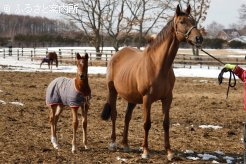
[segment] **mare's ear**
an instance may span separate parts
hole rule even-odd
[[[77,60],[82,59],[82,58],[79,53],[76,53],[76,56]]]
[[[86,54],[85,52],[85,56],[86,60],[88,60],[88,56],[89,57],[87,52]]]
[[[186,14],[189,15],[190,15],[191,10],[191,6],[189,4],[186,10]]]
[[[180,6],[178,5],[177,4],[176,12],[176,16],[179,16],[181,12]]]

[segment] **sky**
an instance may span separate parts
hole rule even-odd
[[[57,5],[58,0],[7,0],[1,0],[0,3],[0,12],[3,12],[15,14],[29,15],[36,16],[44,16],[50,18],[61,18],[61,14],[52,12],[52,10],[48,8],[50,4],[51,5]],[[206,26],[210,24],[214,21],[225,26],[227,28],[228,28],[230,24],[240,24],[239,19],[239,9],[242,4],[246,4],[246,0],[211,0],[210,7],[208,11],[207,19],[206,20],[203,25],[206,27]],[[68,6],[63,6],[66,7]]]

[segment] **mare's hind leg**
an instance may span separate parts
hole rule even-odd
[[[108,120],[110,116],[111,117],[112,125],[112,131],[111,136],[112,144],[111,142],[108,148],[109,148],[109,150],[115,151],[117,148],[117,146],[115,142],[116,140],[116,132],[115,128],[117,114],[116,107],[117,92],[114,86],[114,85],[113,81],[109,81],[111,82],[108,82],[108,90],[109,94],[108,95],[107,102],[104,106],[103,110],[101,114],[101,118],[104,120]]]
[[[129,125],[132,115],[133,109],[135,108],[136,104],[128,103],[128,104],[125,117],[125,122],[123,134],[123,139],[122,141],[124,152],[129,152],[130,150],[128,143],[128,133]]]
[[[169,124],[170,126],[169,117],[169,112],[173,97],[172,98],[172,94],[170,94],[170,96],[166,98],[161,100],[162,102],[162,109],[164,116],[163,124],[164,134],[164,146],[167,152],[167,156],[168,160],[173,160],[171,159],[175,156],[174,155],[171,149],[169,138]]]
[[[49,107],[50,109],[49,116],[49,120],[51,127],[51,143],[52,143],[54,148],[57,149],[59,148],[57,140],[56,129],[57,131],[57,123],[59,116],[61,112],[61,109],[56,107],[58,107],[58,105],[53,105]]]
[[[109,93],[108,98],[108,102],[111,110],[110,113],[112,123],[112,127],[111,140],[112,141],[109,146],[109,150],[116,151],[117,147],[116,140],[116,121],[117,115],[116,104],[117,96],[117,92],[114,86],[113,82],[109,82],[111,83],[108,83],[108,89]]]
[[[83,138],[83,142],[85,149],[88,149],[87,144],[87,115],[89,107],[89,106],[90,105],[86,104],[81,106],[82,112],[82,124]]]
[[[72,124],[73,128],[73,132],[72,147],[72,153],[75,153],[76,151],[76,132],[78,128],[78,116],[77,111],[78,113],[78,107],[73,107],[71,108],[72,110],[72,114],[73,120]]]

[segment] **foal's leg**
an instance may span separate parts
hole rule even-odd
[[[175,156],[174,155],[171,149],[169,138],[169,128],[170,124],[169,119],[169,112],[172,101],[173,97],[172,99],[172,93],[169,97],[161,100],[162,102],[162,109],[164,116],[163,124],[164,134],[164,146],[167,152],[167,156],[168,160],[173,160],[171,159]]]
[[[56,113],[57,105],[53,105],[48,108],[50,109],[49,116],[49,120],[51,127],[51,143],[52,143],[54,148],[57,149],[58,149],[58,146],[56,132],[56,121],[57,123],[55,115]]]
[[[123,134],[123,141],[122,139],[123,148],[125,152],[129,152],[130,150],[128,143],[128,135],[129,123],[131,119],[133,110],[135,108],[136,104],[128,103],[128,104],[125,117],[125,122]]]
[[[78,117],[77,113],[78,111],[78,107],[72,107],[72,113],[73,121],[72,125],[73,127],[73,132],[72,147],[72,153],[75,153],[76,149],[76,132],[78,128]]]
[[[85,147],[85,149],[88,149],[87,144],[87,115],[89,107],[89,106],[87,103],[86,105],[82,105],[81,107],[82,111],[82,123],[83,137],[83,143]]]
[[[143,97],[143,106],[144,122],[144,127],[143,125],[145,133],[144,134],[144,141],[142,145],[143,149],[142,159],[143,158],[147,158],[149,157],[148,140],[148,136],[149,130],[151,127],[151,116],[150,112],[151,108],[151,104],[150,99],[148,95],[147,95]]]

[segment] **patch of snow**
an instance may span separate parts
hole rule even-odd
[[[188,156],[187,158],[186,156],[187,159],[192,160],[199,160],[201,158],[197,157]]]
[[[214,159],[218,159],[216,156],[205,153],[203,154],[198,154],[198,157],[202,158],[202,160],[207,160]]]
[[[185,150],[184,153],[187,154],[193,154],[195,152],[192,150]]]
[[[24,104],[20,102],[8,102],[11,104],[15,105],[24,106]]]
[[[0,100],[0,104],[6,105],[6,102],[2,100]]]
[[[203,128],[207,128],[218,129],[223,128],[221,126],[209,125],[201,125],[198,127]]]

